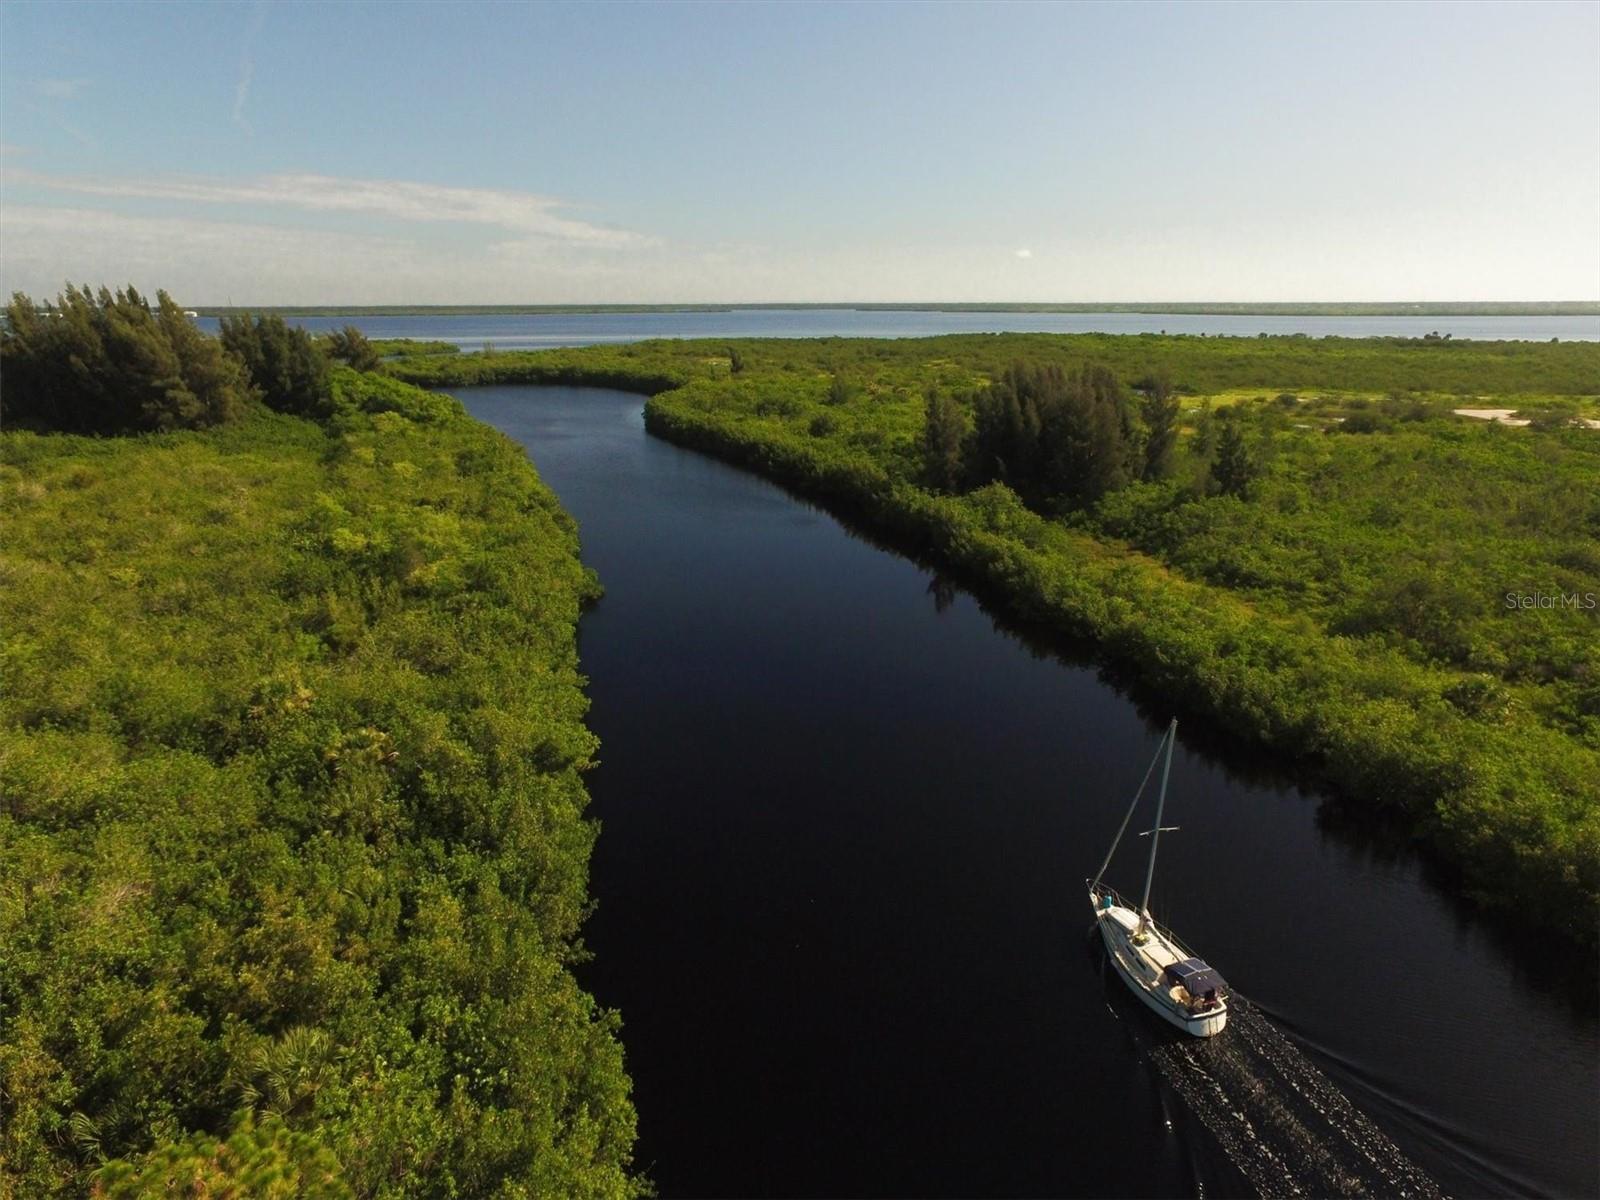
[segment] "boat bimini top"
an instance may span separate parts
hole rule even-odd
[[[1168,965],[1163,972],[1169,983],[1183,986],[1190,995],[1198,998],[1213,995],[1226,987],[1226,983],[1220,973],[1198,958],[1188,958]]]

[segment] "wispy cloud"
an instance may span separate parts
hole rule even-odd
[[[653,240],[635,232],[612,228],[563,215],[566,204],[555,198],[519,191],[454,187],[406,181],[351,179],[309,174],[281,174],[240,181],[186,178],[103,178],[54,175],[22,170],[9,171],[8,181],[58,191],[112,198],[157,199],[208,205],[245,205],[362,214],[408,222],[465,224],[496,227],[520,239],[539,239],[596,247],[627,247],[648,244]]]
[[[244,115],[245,105],[248,98],[254,71],[254,60],[247,56],[241,66],[241,71],[236,87],[232,116],[233,123],[249,134],[253,134],[253,129]]]
[[[1025,260],[1033,258],[1033,251],[1028,248],[1020,248],[1014,251],[1014,256],[1018,259]]]
[[[576,244],[534,240],[466,248],[399,234],[377,235],[280,226],[256,222],[123,214],[99,209],[8,204],[0,207],[0,295],[19,290],[39,298],[54,295],[65,281],[117,284],[133,283],[143,291],[165,288],[186,303],[456,303],[625,298],[638,287],[639,268],[660,271],[662,250],[652,248],[624,257],[593,253]]]
[[[40,79],[33,82],[33,89],[37,95],[50,100],[59,100],[74,99],[89,86],[90,80],[75,78],[73,79]]]
[[[50,123],[81,147],[91,150],[98,150],[98,143],[94,138],[78,126],[55,111],[55,106],[46,107],[32,102],[26,102],[25,107],[29,112]]]
[[[23,106],[29,112],[51,124],[77,144],[87,149],[98,149],[95,139],[63,114],[70,102],[76,100],[91,84],[90,80],[82,78],[38,78],[27,81],[25,95],[31,94],[32,99],[24,99]]]
[[[244,131],[248,137],[253,135],[253,128],[244,114],[252,85],[255,71],[254,44],[264,24],[266,13],[265,0],[259,0],[251,15],[243,43],[239,76],[236,85],[232,116],[233,123]]]
[[[368,280],[390,270],[413,289],[419,282],[414,273],[398,268],[415,250],[405,239],[373,237],[254,224],[124,215],[95,209],[39,207],[9,203],[0,208],[0,241],[6,248],[0,260],[0,286],[43,297],[53,295],[65,281],[114,284],[135,283],[142,289],[166,288],[189,303],[219,303],[234,295],[246,302],[274,302],[303,295],[332,294],[344,279]]]

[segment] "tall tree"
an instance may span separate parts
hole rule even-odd
[[[963,477],[963,444],[966,434],[966,416],[960,401],[953,396],[942,394],[931,386],[925,394],[925,415],[922,450],[926,476],[932,486],[944,491],[958,491]]]
[[[970,455],[971,476],[978,481],[1001,479],[1032,503],[1063,501],[1074,504],[1091,503],[1110,490],[1123,485],[1137,470],[1133,455],[1138,440],[1125,394],[1114,374],[1105,366],[1086,366],[1071,374],[1057,364],[1018,363],[1012,364],[989,389],[974,398],[975,426]]]
[[[1126,484],[1136,471],[1134,453],[1136,442],[1131,413],[1123,388],[1110,369],[1101,365],[1085,366],[1072,376],[1061,374],[1041,396],[1043,489],[1048,497],[1065,499],[1076,505],[1092,504],[1103,495]]]
[[[1221,422],[1221,431],[1217,440],[1217,452],[1211,468],[1211,475],[1221,494],[1247,498],[1251,485],[1257,473],[1257,467],[1250,457],[1238,419],[1229,419]]]
[[[1169,472],[1178,434],[1179,401],[1173,393],[1169,377],[1163,372],[1149,379],[1140,407],[1140,415],[1145,426],[1145,437],[1141,475],[1144,480],[1151,481],[1165,477]]]

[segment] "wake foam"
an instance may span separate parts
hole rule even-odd
[[[1243,997],[1232,994],[1226,1031],[1211,1039],[1165,1040],[1148,1050],[1161,1075],[1217,1141],[1226,1156],[1262,1196],[1443,1198],[1443,1191],[1350,1101],[1273,1023]]]

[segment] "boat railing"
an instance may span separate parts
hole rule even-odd
[[[1195,958],[1199,957],[1170,930],[1151,918],[1149,923],[1166,942],[1181,953],[1184,958]],[[1116,905],[1137,913],[1138,906],[1125,898],[1111,886],[1103,882],[1096,883],[1086,880],[1094,892],[1111,896]]]

